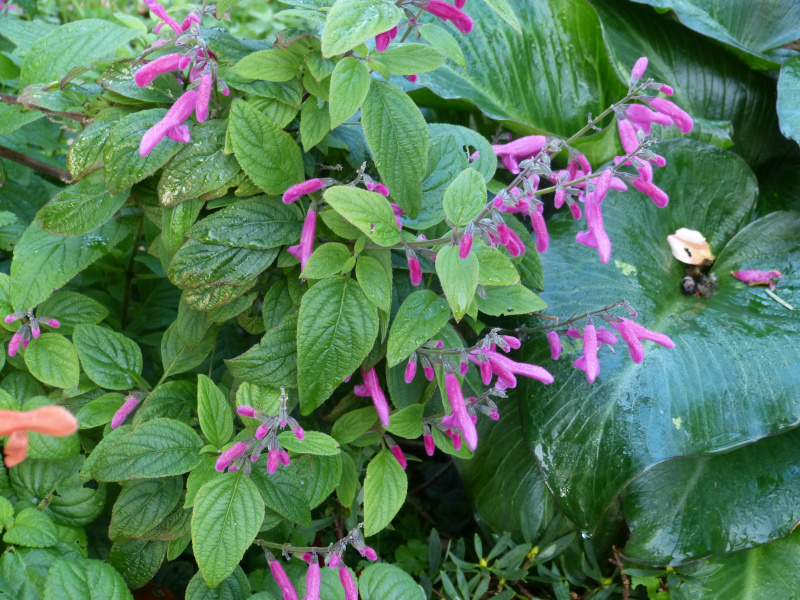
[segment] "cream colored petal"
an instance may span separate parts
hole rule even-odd
[[[713,261],[714,257],[708,244],[704,236],[699,231],[682,228],[677,230],[674,234],[667,236],[667,240],[670,246],[673,256],[678,260],[686,264],[699,265],[703,264],[706,260]]]

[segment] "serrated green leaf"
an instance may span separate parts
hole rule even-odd
[[[394,214],[388,200],[381,194],[349,186],[333,186],[326,190],[322,198],[350,223],[354,225],[376,243],[382,246],[389,246],[401,242],[400,232]]]
[[[303,439],[299,441],[293,431],[285,431],[278,435],[278,440],[280,444],[288,450],[300,454],[309,454],[327,456],[337,455],[341,453],[341,448],[335,439],[319,431],[305,431]]]
[[[420,404],[414,404],[403,409],[391,415],[389,425],[386,429],[393,434],[406,439],[415,439],[421,437],[423,433],[422,420],[424,407]]]
[[[373,406],[363,408],[347,412],[343,415],[334,423],[331,434],[340,444],[347,444],[353,441],[373,426],[378,420],[377,412]]]
[[[456,227],[461,228],[480,214],[486,205],[486,186],[483,176],[477,171],[471,168],[462,171],[446,189],[443,198],[443,208],[448,218]]]
[[[300,275],[306,279],[322,279],[332,276],[341,272],[345,264],[352,255],[351,250],[343,244],[335,242],[323,244],[317,247],[309,258]]]
[[[477,305],[480,312],[495,316],[532,313],[542,311],[548,304],[527,288],[520,283],[506,286],[486,286],[484,290],[487,298],[476,296]]]
[[[297,387],[297,312],[293,309],[278,325],[267,331],[259,344],[255,345],[242,355],[226,361],[228,368],[233,376],[256,385]]]
[[[60,558],[55,560],[50,568],[45,589],[44,600],[133,600],[133,597],[121,575],[111,566],[99,560],[68,558]]]
[[[503,286],[512,285],[520,282],[520,276],[508,254],[503,252],[499,249],[490,247],[480,242],[476,242],[473,247],[472,252],[477,256],[479,265],[479,273],[478,284],[486,286]]]
[[[36,548],[44,548],[56,545],[58,541],[58,536],[56,526],[50,518],[35,508],[25,508],[17,514],[12,527],[3,535],[3,541],[7,544]]]
[[[461,319],[467,311],[475,293],[478,284],[479,268],[477,257],[471,253],[464,259],[459,258],[459,250],[457,246],[447,245],[437,252],[436,268],[444,293],[457,321]]]
[[[287,81],[296,77],[302,64],[302,58],[290,50],[274,48],[255,52],[245,57],[234,65],[230,70],[237,75],[251,79],[264,81],[279,82]]]
[[[432,71],[440,67],[444,62],[445,56],[434,47],[416,43],[408,43],[400,45],[393,45],[379,55],[381,63],[385,65],[393,75],[412,75]]]
[[[45,333],[26,349],[24,358],[26,364],[34,376],[41,382],[51,386],[66,389],[78,387],[80,372],[80,366],[77,353],[73,344],[62,335],[54,333]]]
[[[296,459],[289,466],[279,468],[274,474],[269,474],[265,465],[266,461],[262,460],[254,466],[251,476],[252,481],[257,487],[266,506],[275,511],[285,518],[296,523],[308,526],[311,522],[310,508],[306,500],[303,485],[296,475],[297,466]]]
[[[183,477],[170,477],[169,478],[136,480],[124,485],[114,505],[109,528],[109,538],[113,541],[123,541],[127,539],[138,537],[161,522],[170,514],[177,504],[183,491]]]
[[[118,542],[113,544],[110,551],[108,561],[124,579],[128,587],[132,589],[137,589],[143,586],[152,579],[161,566],[169,543],[163,541],[141,540],[134,539],[124,542]]]
[[[409,574],[397,566],[386,563],[368,565],[361,573],[359,577],[359,595],[364,600],[381,600],[389,597],[395,600],[423,600],[425,595],[422,589]]]
[[[84,371],[97,384],[105,388],[119,390],[137,387],[143,366],[141,350],[137,344],[128,338],[107,328],[96,325],[81,324],[75,327],[73,338]]]
[[[403,18],[403,11],[397,5],[379,0],[336,0],[327,17],[322,36],[322,52],[324,57],[329,58],[339,54],[343,54],[376,35],[392,29]]]
[[[37,313],[41,315],[57,317],[60,324],[60,330],[63,334],[70,335],[75,326],[82,323],[95,324],[105,319],[109,312],[103,305],[89,297],[73,291],[56,291],[46,301],[39,305]]]
[[[364,534],[368,537],[379,532],[389,524],[405,502],[408,483],[406,473],[389,450],[383,449],[368,464],[364,486]]]
[[[186,600],[245,600],[250,597],[251,586],[247,577],[240,567],[237,566],[231,574],[217,586],[213,588],[209,587],[203,578],[202,573],[196,573],[189,582],[185,596]]]
[[[320,99],[314,96],[310,96],[305,102],[301,109],[301,113],[300,132],[303,149],[308,152],[321,141],[332,130],[329,110],[325,103]]]
[[[122,393],[107,393],[91,401],[82,407],[76,414],[81,429],[86,429],[95,427],[109,423],[118,409],[124,404],[125,397]]]
[[[417,29],[423,38],[441,53],[455,62],[462,67],[466,66],[465,59],[457,40],[445,29],[433,24],[424,24]]]
[[[128,191],[124,190],[114,196],[107,191],[100,173],[97,177],[88,177],[69,187],[52,198],[37,214],[36,222],[43,229],[52,233],[72,237],[86,234],[105,224],[124,204],[128,197]]]
[[[451,313],[446,301],[430,290],[421,290],[412,293],[406,298],[398,311],[389,333],[387,352],[387,359],[389,366],[394,366],[406,358],[423,343],[431,339],[450,319]]]
[[[334,129],[350,118],[362,105],[369,91],[371,80],[368,70],[361,62],[352,57],[345,57],[337,63],[331,76],[329,109],[330,113],[331,128]]]
[[[356,264],[356,278],[362,290],[368,299],[380,309],[388,313],[391,308],[391,282],[390,277],[385,268],[379,261],[372,257],[367,255],[360,255]]]
[[[198,417],[202,431],[211,444],[221,448],[228,441],[233,434],[233,417],[228,400],[219,388],[207,376],[200,374],[198,378],[197,394],[198,410]]]

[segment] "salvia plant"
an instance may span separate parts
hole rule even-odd
[[[800,3],[588,0],[297,0],[129,5],[27,1],[0,6],[0,250],[0,335],[8,347],[0,360],[0,423],[5,469],[0,470],[0,598],[27,600],[144,598],[328,600],[535,598],[788,598],[799,589],[797,536],[788,537],[800,516],[795,424],[800,423],[795,274],[800,247],[800,217],[796,209],[798,141]],[[776,113],[773,78],[760,72],[780,69]]]

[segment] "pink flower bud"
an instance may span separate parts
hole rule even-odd
[[[304,438],[304,429],[299,426],[292,429],[292,430],[298,440],[303,440]]]
[[[165,23],[161,24],[156,28],[156,33],[163,24],[168,24],[172,28],[176,35],[180,35],[182,33],[182,29],[174,19],[170,16],[168,14],[163,6],[155,0],[144,0],[144,3],[148,6],[151,13],[155,16],[162,19]]]
[[[410,384],[413,380],[416,374],[417,366],[416,357],[412,355],[412,356],[407,363],[404,375],[405,382]]]
[[[391,29],[385,32],[378,34],[375,39],[376,45],[376,50],[379,52],[384,52],[388,47],[393,39],[397,36],[398,32],[398,27],[396,26]]]
[[[198,89],[197,101],[195,114],[198,122],[204,122],[207,118],[213,80],[210,72],[204,72],[201,77]]]
[[[365,182],[365,186],[369,191],[373,191],[382,195],[385,197],[389,197],[389,190],[384,184],[371,181]]]
[[[433,436],[429,433],[425,433],[423,436],[424,443],[426,454],[429,456],[433,456],[435,451],[435,445]]]
[[[11,323],[17,320],[18,320],[19,317],[15,317],[13,313],[9,315],[4,318],[5,322],[10,324]]]
[[[667,115],[654,111],[643,105],[639,104],[633,104],[627,107],[625,114],[626,118],[630,120],[635,129],[641,129],[645,135],[650,135],[652,122],[665,126],[669,126],[673,124],[673,119]]]
[[[435,374],[434,368],[430,365],[427,365],[423,364],[423,370],[425,377],[428,381],[433,381]]]
[[[47,321],[47,325],[53,328],[60,328],[60,322],[56,319],[52,318]]]
[[[180,54],[169,54],[158,58],[140,67],[134,75],[134,81],[138,87],[146,87],[152,83],[160,74],[172,71],[181,68],[180,63],[184,57]]]
[[[467,375],[469,368],[469,362],[467,361],[463,361],[459,363],[459,373],[462,377]]]
[[[219,456],[215,466],[216,471],[222,472],[236,459],[243,455],[247,449],[247,444],[242,441],[236,443],[225,451]]]
[[[262,439],[266,436],[269,431],[269,427],[263,424],[258,426],[256,430],[255,437],[258,439]]]
[[[459,9],[463,9],[466,3],[466,0],[454,0],[454,5]]]
[[[345,565],[341,565],[338,570],[340,581],[344,590],[345,596],[345,600],[358,600],[358,592],[355,583],[349,570]],[[435,1],[437,0],[430,0]]]
[[[242,416],[254,418],[255,416],[255,410],[252,406],[242,405],[237,408],[237,413]]]
[[[422,273],[420,264],[418,258],[415,256],[410,256],[408,259],[408,263],[410,274],[410,280],[413,286],[420,286],[422,279]],[[431,0],[432,2],[437,0]]]
[[[645,180],[643,177],[639,177],[631,182],[635,189],[646,195],[660,208],[667,206],[669,199],[668,195],[654,184]]]
[[[666,84],[664,84],[659,88],[660,92],[661,92],[668,96],[672,96],[674,92],[673,88]]]
[[[267,466],[267,470],[269,474],[273,474],[277,471],[280,461],[280,451],[276,449],[271,449],[268,451]]]
[[[319,178],[314,178],[289,187],[283,195],[283,202],[287,204],[294,202],[304,195],[314,192],[324,187],[324,182]]]
[[[386,427],[389,425],[389,406],[383,391],[380,386],[377,374],[373,366],[369,371],[361,370],[364,381],[364,385],[370,394],[382,425]]]
[[[33,320],[31,324],[31,333],[34,339],[38,339],[39,338],[41,334],[41,330],[39,326],[38,320]]]
[[[296,592],[291,581],[282,566],[277,560],[273,559],[268,561],[269,567],[272,574],[282,593],[283,600],[298,600]]]
[[[574,220],[580,220],[582,215],[581,207],[576,203],[569,203],[568,207],[572,216]]]
[[[421,8],[426,11],[438,17],[444,21],[451,21],[453,24],[461,33],[466,34],[471,32],[473,28],[473,22],[471,18],[456,7],[449,4],[441,0],[431,0]]]
[[[328,566],[332,569],[337,567],[341,560],[341,556],[337,554],[332,554],[330,557]]]
[[[626,154],[630,154],[636,150],[639,145],[639,141],[632,123],[626,119],[619,119],[617,123],[621,144]]]
[[[316,219],[317,211],[310,207],[306,215],[301,235],[300,244],[287,247],[287,252],[293,255],[300,261],[302,270],[313,252],[313,247],[316,228]]]
[[[445,374],[445,380],[447,396],[450,406],[459,423],[460,429],[469,448],[472,452],[476,449],[478,440],[477,432],[474,424],[467,413],[465,404],[460,384],[456,375],[452,373]]]
[[[639,81],[642,77],[648,65],[648,59],[645,57],[640,57],[636,62],[631,72],[631,76],[630,80],[632,85]]]
[[[121,426],[127,418],[136,408],[140,402],[139,398],[133,396],[129,396],[121,407],[117,410],[112,419],[111,424],[111,429],[115,429]]]
[[[402,450],[399,446],[395,445],[389,448],[391,453],[397,460],[403,469],[404,471],[407,466],[407,460]]]
[[[412,83],[416,83],[418,80],[418,75],[414,74],[410,75],[405,76],[407,80],[411,82]]]
[[[319,564],[315,559],[314,561],[309,553],[309,558],[310,564],[306,576],[306,595],[305,600],[320,600],[321,573]]]
[[[693,127],[693,120],[688,114],[675,104],[669,100],[657,97],[650,100],[651,105],[655,110],[672,118],[679,130],[683,133],[688,133]]]
[[[518,349],[521,347],[521,343],[519,339],[513,336],[503,335],[502,338],[508,345],[512,349]],[[508,349],[505,350],[508,351]]]
[[[364,555],[368,560],[372,561],[376,561],[378,558],[378,556],[376,552],[372,547],[366,546]]]
[[[460,241],[459,252],[459,257],[465,260],[470,253],[472,247],[473,241],[473,235],[465,233],[462,237]]]
[[[189,127],[186,125],[181,125],[167,129],[166,133],[166,137],[174,141],[183,143],[187,143],[191,141]]]
[[[546,251],[549,245],[549,236],[543,214],[543,205],[540,204],[530,212],[532,227],[536,235],[536,246],[537,252],[542,253]]]
[[[290,457],[287,451],[285,450],[281,450],[278,455],[280,462],[283,466],[288,466],[290,463]]]
[[[21,343],[24,350],[25,349],[29,346],[30,341],[31,340],[27,338],[23,338]]]
[[[731,271],[732,276],[741,281],[750,285],[768,285],[770,290],[775,290],[775,284],[773,280],[781,278],[782,274],[776,270],[771,270],[766,272],[760,270],[751,269],[747,270]]]

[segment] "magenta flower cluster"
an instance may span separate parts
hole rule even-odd
[[[13,334],[9,342],[8,351],[9,356],[15,356],[21,345],[23,349],[28,347],[31,339],[38,339],[41,334],[41,326],[46,325],[52,328],[60,328],[60,323],[57,319],[43,316],[35,316],[33,309],[26,312],[17,312],[10,314],[5,317],[5,322],[9,324],[22,320],[22,323],[18,330]]]

